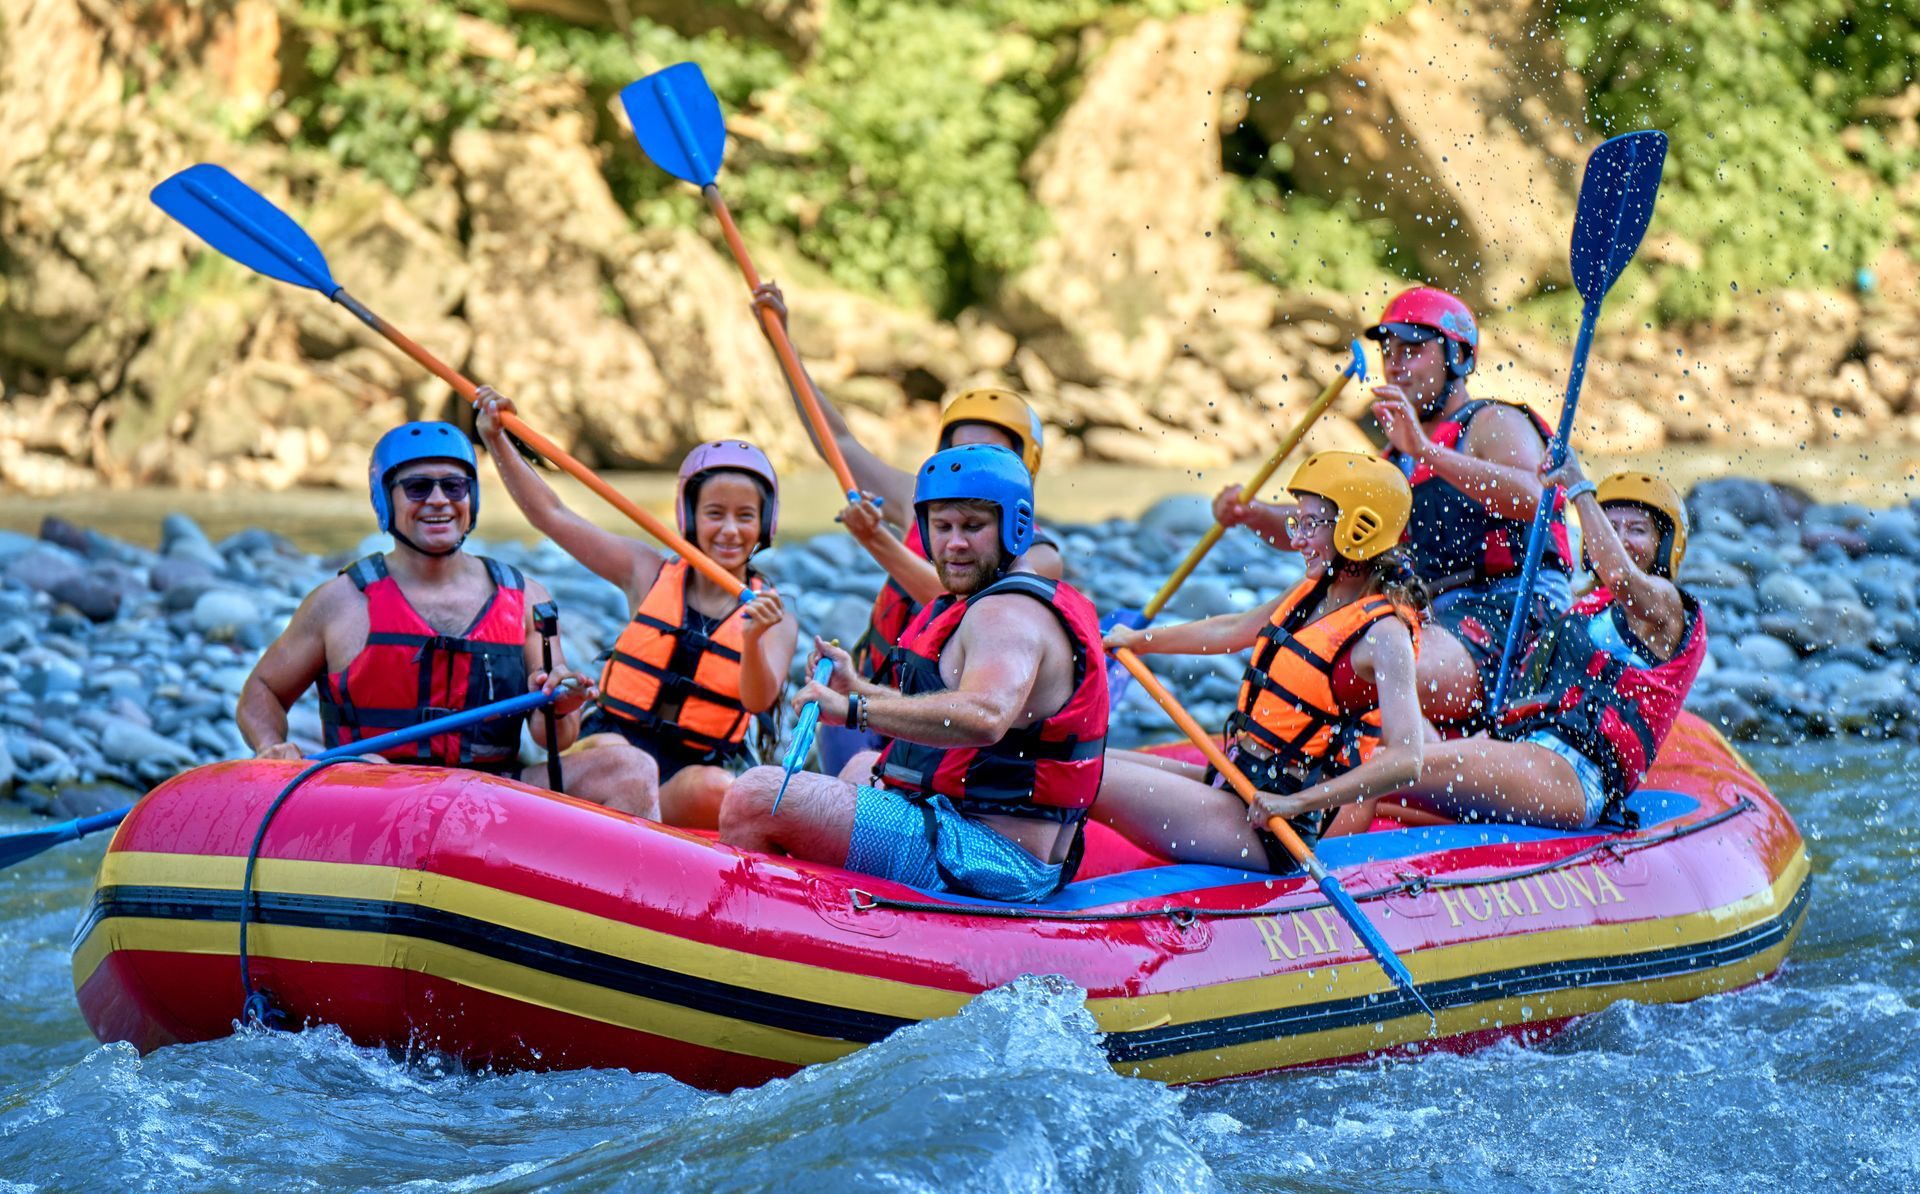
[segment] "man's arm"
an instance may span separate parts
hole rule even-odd
[[[1520,409],[1504,406],[1485,407],[1473,420],[1457,451],[1430,444],[1426,460],[1436,473],[1502,517],[1523,521],[1533,518],[1543,491],[1538,472],[1546,457],[1546,448],[1533,421]]]
[[[885,518],[904,530],[911,518],[914,480],[912,475],[885,462],[858,441],[837,409],[814,382],[802,360],[800,366],[803,381],[819,404],[829,433],[833,436],[859,490],[884,498],[882,513]],[[781,292],[773,282],[766,282],[754,293],[755,308],[771,311],[784,329],[787,325],[787,311]],[[807,418],[804,404],[791,379],[787,379],[790,398],[816,452],[825,460],[825,450],[811,420]]]
[[[962,652],[963,669],[956,689],[914,696],[883,692],[869,698],[868,725],[882,735],[937,747],[982,747],[997,743],[1027,715],[1045,658],[1054,615],[1029,598],[1009,594],[985,599],[971,610],[949,644]]]
[[[287,711],[325,671],[327,663],[324,629],[339,608],[352,581],[337,576],[318,587],[301,603],[283,633],[267,647],[245,682],[236,707],[236,722],[245,741],[261,758],[300,759],[300,749],[287,742]]]

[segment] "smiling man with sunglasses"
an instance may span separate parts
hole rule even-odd
[[[376,444],[369,476],[371,502],[380,528],[394,538],[396,550],[360,559],[310,594],[249,676],[237,707],[238,726],[258,757],[297,759],[300,751],[287,741],[287,710],[309,687],[318,683],[325,743],[330,748],[533,691],[565,689],[554,707],[556,741],[549,742],[545,718],[532,719],[533,738],[545,748],[564,751],[578,736],[581,708],[593,694],[593,683],[568,667],[556,636],[551,671],[544,667],[538,620],[551,599],[545,587],[512,567],[463,550],[478,513],[477,461],[470,441],[452,424],[422,421],[395,428]],[[518,757],[523,718],[505,718],[395,749],[384,756],[388,761],[482,770],[546,787],[546,767],[521,768]],[[566,761],[565,789],[600,802],[639,780],[639,752],[615,745],[577,753]]]

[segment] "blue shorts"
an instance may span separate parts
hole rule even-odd
[[[1607,803],[1607,794],[1603,775],[1598,765],[1551,730],[1535,730],[1519,740],[1544,747],[1564,759],[1571,765],[1578,780],[1585,800],[1584,819],[1580,828],[1592,828],[1602,819]]]
[[[921,802],[882,788],[859,786],[854,824],[845,868],[915,887],[1010,902],[1033,902],[1050,896],[1059,886],[1061,866],[1042,863],[1019,844],[958,813],[943,795]]]

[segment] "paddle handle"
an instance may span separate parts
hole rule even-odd
[[[1532,606],[1532,590],[1544,555],[1553,508],[1548,492],[1543,488],[1528,534],[1520,585],[1507,630],[1495,685],[1488,708],[1489,718],[1497,723],[1505,706],[1511,675],[1528,613]],[[1548,447],[1548,466],[1556,467],[1565,460],[1602,298],[1602,293],[1586,303],[1578,336],[1563,406],[1555,437]]]
[[[1257,804],[1259,791],[1238,767],[1231,762],[1208,734],[1128,647],[1115,648],[1111,653],[1134,677],[1249,806]],[[1318,882],[1326,878],[1326,873],[1313,853],[1285,818],[1273,817],[1268,820],[1267,827],[1308,874]]]
[[[829,466],[850,502],[859,501],[860,493],[835,436],[830,431],[824,413],[805,374],[785,327],[773,312],[764,308],[756,308],[757,316],[803,409]],[[717,185],[710,183],[702,188],[702,194],[720,225],[724,239],[750,290],[757,290],[761,282],[739,230]]]
[[[1254,499],[1282,464],[1297,448],[1308,432],[1342,394],[1352,374],[1344,370],[1326,385],[1258,471],[1240,489],[1240,501],[1245,502]],[[1156,616],[1224,535],[1225,528],[1216,523],[1189,552],[1180,565],[1142,611],[1149,622]]]

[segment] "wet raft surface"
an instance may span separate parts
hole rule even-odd
[[[979,1189],[1257,1188],[1522,1189],[1601,1179],[1615,1188],[1657,1190],[1716,1177],[1733,1189],[1898,1188],[1919,1182],[1920,962],[1916,960],[1915,748],[1852,743],[1749,754],[1806,832],[1816,874],[1807,922],[1783,976],[1761,989],[1674,1007],[1617,1006],[1543,1045],[1286,1074],[1178,1092],[1117,1076],[1076,996],[1033,981],[976,1001],[959,1017],[910,1028],[868,1050],[752,1091],[711,1097],[663,1077],[606,1072],[488,1074],[352,1046],[331,1029],[290,1036],[249,1035],[137,1057],[127,1046],[96,1046],[74,1007],[67,949],[101,846],[60,851],[0,876],[0,955],[9,997],[0,1003],[0,1173],[33,1189],[108,1184],[134,1188],[388,1185],[607,1188],[668,1180],[691,1188],[949,1186],[962,1173]]]

